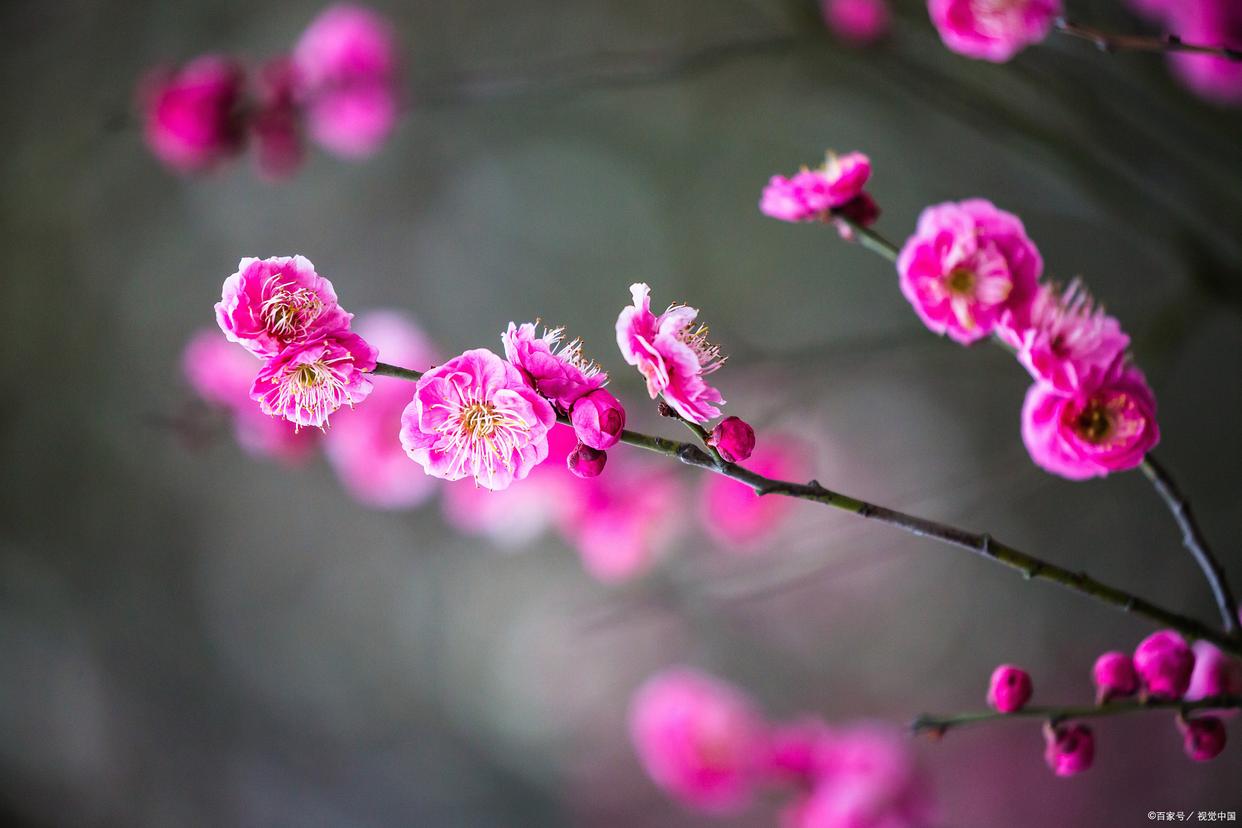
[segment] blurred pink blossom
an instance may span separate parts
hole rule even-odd
[[[1199,640],[1193,644],[1194,664],[1188,688],[1183,697],[1187,701],[1195,701],[1218,695],[1233,695],[1242,696],[1242,661],[1226,654],[1209,641]],[[1216,716],[1237,716],[1238,710],[1234,709],[1212,711]]]
[[[747,485],[720,475],[707,475],[703,482],[700,513],[704,529],[714,539],[734,550],[755,550],[775,533],[798,503],[793,499],[776,496],[759,496]],[[765,435],[764,441],[758,445],[743,466],[750,471],[777,479],[799,479],[806,475],[806,447],[789,438],[778,435]]]
[[[829,210],[842,207],[860,196],[871,172],[871,162],[864,153],[852,152],[841,155],[829,152],[823,165],[815,169],[804,169],[789,178],[778,175],[771,177],[761,196],[760,209],[768,217],[794,222],[815,220],[825,216]]]
[[[250,128],[256,148],[256,163],[261,177],[270,181],[277,181],[289,177],[300,167],[305,155],[298,105],[295,99],[296,87],[296,73],[288,58],[282,57],[267,62],[258,72],[255,110],[250,119]]]
[[[1045,761],[1048,766],[1057,776],[1064,777],[1074,776],[1089,769],[1093,765],[1095,744],[1093,731],[1087,725],[1071,722],[1057,725],[1045,724],[1044,731],[1046,745],[1045,750]]]
[[[1183,735],[1185,754],[1194,761],[1209,761],[1220,755],[1226,746],[1227,734],[1223,721],[1215,716],[1197,716],[1189,719],[1178,719],[1178,726]]]
[[[303,256],[263,258],[245,258],[240,261],[237,271],[224,282],[222,299],[215,307],[217,321],[229,341],[238,343],[257,356],[264,358],[274,357],[288,345],[309,340],[324,333],[347,329],[351,315],[340,308],[331,282],[317,274],[313,264]]]
[[[681,416],[694,422],[705,422],[721,414],[717,404],[724,404],[720,392],[702,379],[720,367],[725,359],[717,348],[707,341],[707,327],[694,325],[699,310],[683,305],[672,305],[658,317],[650,311],[649,286],[639,283],[631,286],[633,305],[622,310],[616,324],[618,346],[626,362],[637,367],[646,380],[649,395],[653,399],[660,395]]]
[[[295,46],[292,58],[298,73],[301,100],[311,137],[328,150],[347,158],[363,158],[376,152],[394,128],[398,114],[396,39],[388,22],[372,10],[359,5],[343,3],[327,7],[308,27]]]
[[[365,405],[337,412],[324,438],[325,453],[345,488],[359,503],[374,509],[398,509],[416,506],[430,497],[435,487],[433,479],[407,457],[400,443],[401,416],[411,397],[413,385],[397,378],[376,376],[371,378],[374,388]],[[358,315],[352,328],[375,348],[383,362],[425,370],[436,359],[434,346],[409,316],[397,311],[381,310]]]
[[[982,198],[927,207],[921,214],[915,234],[905,243],[897,262],[902,291],[928,329],[966,345],[990,334],[1006,311],[1023,318],[1034,295],[1043,264],[1039,251],[1027,236],[1021,220]]]
[[[366,399],[373,387],[369,374],[376,366],[376,350],[358,335],[344,330],[323,334],[311,341],[301,341],[290,345],[266,362],[255,379],[250,394],[264,413],[283,417],[299,426],[326,427],[330,416],[343,406],[359,403]]]
[[[887,0],[821,0],[821,12],[827,26],[839,37],[851,45],[864,46],[875,42],[887,35],[891,24],[891,16]]]
[[[1061,0],[928,0],[928,8],[932,23],[949,49],[965,56],[995,62],[1006,62],[1027,46],[1041,41],[1049,34],[1054,20],[1062,11]]]
[[[1242,50],[1242,4],[1234,0],[1184,0],[1170,5],[1167,10],[1167,30],[1186,42],[1209,46],[1225,46]],[[1173,73],[1189,88],[1204,99],[1223,105],[1242,105],[1242,61],[1208,55],[1179,52],[1168,55]]]
[[[233,59],[218,55],[207,55],[196,59],[179,68],[163,68],[152,71],[139,85],[139,104],[143,112],[145,140],[156,157],[172,170],[185,173],[205,171],[241,151],[245,136],[241,113],[245,82],[244,70]]]
[[[564,332],[562,328],[546,329],[542,335],[538,335],[535,323],[524,323],[520,325],[510,322],[508,328],[501,336],[506,357],[511,364],[519,370],[530,386],[556,406],[562,413],[568,413],[578,398],[602,387],[609,377],[581,354],[581,341],[577,339],[563,343]]]
[[[1161,630],[1147,637],[1137,647],[1134,654],[1134,663],[1144,691],[1149,697],[1166,700],[1174,700],[1182,698],[1189,688],[1195,660],[1194,652],[1181,635],[1174,630]]]

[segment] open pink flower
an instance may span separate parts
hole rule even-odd
[[[1242,50],[1242,5],[1234,0],[1184,0],[1169,6],[1167,29],[1187,42],[1215,46],[1225,46]],[[1173,53],[1168,56],[1173,73],[1191,90],[1205,99],[1223,105],[1242,105],[1242,62],[1209,55],[1186,53]]]
[[[498,491],[525,477],[548,456],[548,432],[557,417],[550,403],[528,386],[518,370],[489,350],[470,350],[425,373],[417,383],[413,398],[402,415],[400,438],[407,454],[432,475],[449,481],[472,477],[479,486]]]
[[[250,394],[265,414],[283,417],[299,426],[326,427],[329,417],[343,406],[359,403],[371,393],[373,386],[368,375],[376,366],[376,350],[358,335],[344,330],[324,334],[313,340],[294,343],[267,361],[255,379]]]
[[[371,9],[343,2],[326,8],[308,27],[294,49],[293,60],[298,72],[309,131],[315,141],[336,154],[351,158],[363,158],[376,152],[394,128],[398,113],[398,99],[396,87],[397,62],[394,37],[389,23]]]
[[[1077,279],[1063,291],[1053,286],[1040,286],[1024,323],[1015,321],[1014,314],[1006,313],[997,330],[999,337],[1016,350],[1018,359],[1034,378],[1048,384],[1061,393],[1074,393],[1077,389],[1096,385],[1128,347],[1130,339],[1121,329],[1119,322],[1096,307],[1090,295]]]
[[[217,321],[229,340],[240,344],[256,356],[267,358],[275,356],[289,344],[308,341],[323,334],[346,329],[352,316],[340,308],[331,282],[317,274],[312,263],[303,256],[263,258],[243,258],[238,270],[224,282],[222,300],[215,305]]]
[[[1027,46],[1042,41],[1050,31],[1054,20],[1062,11],[1061,0],[928,0],[928,7],[932,22],[948,49],[966,56],[996,62],[1006,62]]]
[[[825,22],[834,34],[851,45],[866,46],[883,38],[888,32],[892,22],[887,0],[821,0],[821,11]]]
[[[520,326],[510,322],[507,331],[501,335],[506,357],[524,376],[532,388],[550,401],[563,413],[568,413],[577,399],[603,386],[609,378],[593,362],[583,357],[581,340],[575,339],[567,343],[563,342],[564,328],[546,329],[540,337],[533,323],[524,323]]]
[[[771,178],[762,195],[759,209],[765,214],[776,219],[793,222],[816,220],[826,215],[829,210],[842,207],[860,196],[871,172],[870,158],[858,151],[839,156],[829,151],[823,166],[812,170],[804,169],[789,178],[777,175]]]
[[[1097,384],[1080,389],[1073,394],[1062,394],[1045,383],[1035,383],[1028,392],[1022,411],[1022,432],[1023,440],[1034,462],[1046,470],[1072,480],[1079,480],[1134,468],[1159,441],[1155,398],[1142,373],[1119,358]]]
[[[375,509],[397,509],[417,506],[433,494],[435,483],[417,465],[410,462],[398,439],[402,414],[410,400],[411,384],[396,378],[375,376],[371,378],[374,388],[365,405],[339,411],[332,419],[332,427],[324,436],[325,454],[345,488],[360,504]],[[435,359],[434,349],[427,337],[410,318],[400,312],[384,310],[358,315],[352,328],[377,350],[381,358],[390,363],[420,369],[428,367]]]
[[[690,668],[673,668],[651,678],[637,691],[630,705],[630,734],[640,760],[655,783],[687,804],[706,811],[721,812],[735,811],[745,806],[754,792],[766,753],[766,724],[753,703],[733,686]]]
[[[618,345],[626,363],[636,366],[646,380],[648,392],[652,399],[662,395],[667,403],[684,418],[696,422],[705,422],[721,414],[716,404],[725,403],[719,391],[705,382],[703,377],[717,370],[725,360],[718,348],[708,343],[706,326],[694,326],[699,310],[683,305],[673,305],[658,317],[650,311],[649,286],[639,283],[631,286],[633,305],[622,310],[616,324]]]
[[[928,207],[921,214],[916,232],[903,246],[897,264],[902,292],[929,329],[965,345],[989,335],[1006,311],[1024,319],[1042,270],[1042,258],[1016,215],[1000,210],[986,200],[976,199]]]
[[[281,56],[268,62],[258,72],[255,111],[250,118],[250,127],[256,149],[256,164],[261,177],[270,181],[279,181],[292,175],[303,162],[305,150],[301,132],[300,113],[295,97],[296,87],[295,71],[289,59]]]
[[[240,113],[245,83],[245,75],[240,65],[232,59],[217,55],[209,55],[195,59],[179,69],[158,69],[144,79],[139,86],[139,103],[143,110],[145,141],[158,159],[174,171],[190,173],[204,171],[240,152],[245,140]]]
[[[758,550],[764,541],[770,539],[797,505],[796,501],[788,498],[757,495],[750,486],[720,475],[709,475],[703,480],[700,512],[703,527],[712,538],[728,548],[739,551]],[[806,447],[792,440],[775,435],[765,435],[765,439],[757,445],[749,459],[741,464],[748,470],[777,479],[799,479],[806,475]]]

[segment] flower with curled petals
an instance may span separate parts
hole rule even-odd
[[[331,282],[317,274],[313,264],[302,255],[289,257],[272,257],[267,259],[243,258],[238,270],[224,282],[222,300],[215,305],[217,322],[229,340],[238,343],[255,355],[264,359],[274,357],[291,344],[309,341],[322,334],[347,329],[352,316],[340,308]]]
[[[581,339],[564,342],[564,328],[545,329],[542,335],[537,334],[536,324],[530,323],[516,324],[510,321],[508,328],[501,336],[507,360],[517,368],[535,390],[550,401],[563,413],[569,412],[576,400],[606,384],[608,375],[590,360],[583,357]]]

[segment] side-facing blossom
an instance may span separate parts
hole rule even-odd
[[[718,369],[725,360],[718,348],[708,343],[708,327],[694,324],[699,310],[683,305],[673,305],[657,317],[650,309],[650,289],[646,284],[638,283],[631,286],[633,305],[622,310],[616,324],[618,346],[626,363],[636,366],[646,380],[648,392],[653,400],[660,395],[681,416],[694,422],[705,422],[719,415],[718,404],[725,403],[719,391],[705,382],[704,377]]]
[[[410,384],[397,378],[372,376],[373,390],[365,405],[339,411],[332,419],[332,426],[324,435],[325,454],[346,490],[361,504],[376,509],[410,508],[426,500],[434,492],[435,482],[407,457],[398,438],[402,414],[410,400]],[[429,339],[407,315],[397,311],[381,310],[357,315],[352,328],[377,350],[380,358],[389,363],[425,370],[435,359],[435,351]]]
[[[161,162],[174,171],[191,173],[204,171],[242,150],[245,134],[240,113],[245,87],[245,74],[240,65],[232,59],[218,55],[207,55],[196,59],[177,69],[159,68],[144,78],[139,87],[139,104],[142,109],[144,137],[151,150]]]
[[[982,198],[927,207],[921,214],[915,234],[904,244],[897,261],[901,290],[928,329],[966,345],[989,335],[1006,312],[1022,321],[1034,296],[1043,265],[1041,254],[1027,235],[1021,220]]]
[[[965,56],[995,62],[1006,62],[1025,47],[1043,40],[1050,32],[1053,22],[1062,11],[1061,0],[928,0],[928,8],[932,23],[949,49]]]
[[[789,178],[778,175],[771,178],[761,197],[760,210],[770,217],[785,221],[797,222],[814,220],[824,217],[829,210],[842,207],[861,196],[871,172],[871,162],[864,153],[852,152],[841,155],[829,152],[823,165],[815,169],[804,169]]]
[[[653,676],[636,693],[631,703],[629,718],[631,739],[644,768],[656,784],[687,804],[707,811],[724,812],[739,810],[749,802],[759,779],[766,752],[766,725],[757,707],[739,690],[715,678],[688,668],[674,668]]]
[[[887,35],[891,25],[891,16],[887,0],[821,0],[820,5],[823,18],[830,30],[849,45],[864,46],[874,43]]]
[[[1234,0],[1183,0],[1169,6],[1166,25],[1168,30],[1182,38],[1185,42],[1242,49],[1242,5]],[[1168,55],[1172,71],[1187,87],[1204,99],[1223,105],[1242,105],[1242,61],[1209,55],[1179,52]]]
[[[279,181],[292,175],[302,163],[305,153],[299,109],[296,99],[296,73],[289,58],[281,57],[266,62],[259,70],[254,105],[255,109],[250,118],[250,128],[256,153],[255,162],[261,177],[270,181]]]
[[[295,46],[292,57],[299,76],[300,96],[311,138],[330,151],[347,158],[363,158],[376,152],[395,126],[398,113],[396,40],[387,21],[369,8],[347,2],[328,7],[308,27]]]
[[[720,475],[710,475],[703,479],[700,512],[703,527],[711,537],[729,549],[743,551],[758,550],[765,539],[770,539],[797,505],[797,501],[788,498],[757,495],[750,486]],[[776,435],[768,435],[743,464],[746,469],[774,479],[799,479],[806,475],[806,447],[792,440]]]
[[[1194,665],[1188,688],[1183,697],[1187,701],[1195,701],[1218,695],[1235,695],[1242,696],[1242,661],[1225,653],[1210,642],[1201,640],[1193,643]],[[1217,716],[1237,716],[1237,709],[1211,711]]]
[[[221,301],[215,305],[217,322],[230,341],[238,343],[260,358],[274,357],[289,344],[309,341],[325,333],[346,329],[351,316],[340,308],[331,282],[317,274],[312,263],[302,256],[242,259],[236,272],[225,281]]]
[[[1124,357],[1117,359],[1099,381],[1072,394],[1062,394],[1046,383],[1036,382],[1028,392],[1022,410],[1022,439],[1033,461],[1045,470],[1072,480],[1080,480],[1135,468],[1160,439],[1155,398],[1142,373],[1125,362]]]
[[[561,412],[568,413],[577,399],[603,386],[609,378],[593,362],[582,356],[582,342],[577,339],[565,343],[563,328],[547,329],[540,336],[534,323],[524,323],[520,325],[511,322],[501,337],[506,359],[519,370],[530,386],[556,406]]]
[[[488,349],[469,350],[424,374],[416,386],[413,398],[402,414],[400,439],[407,454],[433,476],[451,481],[469,477],[485,488],[499,490],[524,477],[548,456],[548,431],[555,422],[555,412],[550,403],[530,388],[518,370]]]
[[[351,406],[362,401],[371,393],[373,386],[369,375],[376,365],[377,351],[358,335],[344,330],[322,334],[312,340],[295,342],[268,360],[255,378],[250,394],[265,414],[283,417],[299,426],[326,427],[330,416],[344,406]]]
[[[1035,379],[1045,382],[1059,392],[1069,394],[1098,384],[1129,346],[1130,338],[1122,331],[1118,321],[1098,308],[1083,285],[1075,279],[1064,291],[1050,285],[1041,285],[1027,314],[1006,313],[997,329],[998,336],[1015,350],[1019,361]],[[1017,316],[1027,317],[1018,322]]]

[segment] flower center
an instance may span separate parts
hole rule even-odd
[[[964,267],[956,267],[946,277],[946,288],[950,294],[961,296],[972,296],[976,280],[974,272]]]
[[[348,399],[345,393],[346,383],[331,367],[328,362],[320,361],[300,364],[284,377],[273,377],[272,381],[280,384],[277,400],[277,410],[286,411],[291,407],[310,413],[315,420],[324,420],[341,406],[343,400]]]
[[[709,374],[721,367],[728,357],[722,354],[720,348],[709,341],[710,328],[705,325],[701,325],[696,328],[687,327],[682,329],[678,334],[678,339],[693,350],[699,362],[702,374]]]
[[[1112,419],[1105,406],[1100,401],[1092,399],[1078,416],[1075,422],[1075,430],[1082,437],[1090,442],[1098,444],[1103,443],[1108,436],[1113,426]]]
[[[489,437],[496,430],[497,420],[495,408],[487,403],[475,402],[463,409],[460,416],[461,430],[473,439],[481,439]]]
[[[260,316],[268,332],[281,339],[290,339],[301,335],[319,316],[323,308],[323,302],[315,292],[306,288],[289,289],[289,285],[283,284],[277,287],[262,304]]]
[[[515,453],[529,441],[530,427],[518,414],[495,407],[494,403],[469,395],[461,401],[460,407],[439,426],[438,431],[445,437],[444,450],[453,456],[453,467],[459,473],[468,473],[478,481],[485,479],[491,482],[501,468],[512,471]],[[442,404],[452,412],[453,404]]]

